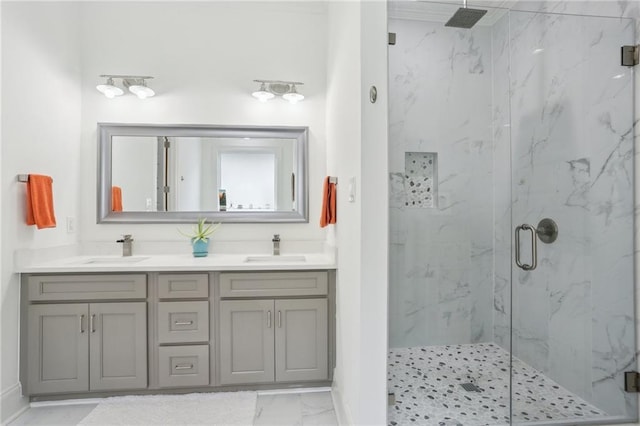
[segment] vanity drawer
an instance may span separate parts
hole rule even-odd
[[[158,343],[166,343],[205,342],[209,340],[209,301],[190,301],[188,302],[158,302]]]
[[[192,346],[177,346],[159,347],[159,385],[162,387],[173,387],[206,386],[209,384],[209,345],[194,345]]]
[[[63,275],[41,276],[27,276],[29,301],[83,300],[98,299],[102,300],[115,299],[144,299],[147,295],[147,279],[145,274],[103,274],[99,275]]]
[[[323,271],[306,271],[302,272],[282,272],[220,273],[220,289],[221,297],[263,297],[326,295],[328,290],[328,273]]]
[[[209,282],[207,274],[160,274],[158,277],[158,291],[160,299],[175,299],[198,298],[204,298],[208,297],[208,284]]]

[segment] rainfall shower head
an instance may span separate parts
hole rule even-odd
[[[487,13],[487,10],[467,8],[467,1],[465,0],[464,1],[463,7],[458,9],[455,13],[447,22],[444,26],[462,28],[468,29],[472,27]]]

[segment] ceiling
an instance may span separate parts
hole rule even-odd
[[[435,22],[446,22],[463,4],[462,0],[440,0],[436,1],[424,0],[390,0],[388,4],[389,18],[416,20]],[[507,11],[512,6],[516,3],[516,0],[474,0],[468,2],[467,7],[479,9],[486,9],[487,13],[478,23],[479,26],[491,26],[501,18]]]

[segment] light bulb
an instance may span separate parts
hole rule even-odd
[[[282,98],[288,101],[292,104],[296,104],[298,102],[303,100],[305,97],[301,94],[297,93],[295,85],[292,85],[290,92],[283,95]]]
[[[255,92],[252,93],[252,96],[256,98],[261,102],[265,102],[271,99],[275,96],[274,94],[267,91],[265,83],[262,83],[259,90]]]
[[[129,86],[129,91],[134,94],[140,99],[145,99],[149,97],[155,96],[155,92],[150,88],[145,85],[144,81],[139,85],[133,85]]]
[[[124,93],[123,90],[116,86],[115,86],[112,78],[109,78],[105,84],[97,85],[96,89],[102,93],[108,98],[111,99]]]

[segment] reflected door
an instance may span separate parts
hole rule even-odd
[[[509,29],[510,85],[509,92],[511,148],[511,233],[502,232],[503,244],[507,237],[513,242],[511,286],[512,420],[513,424],[558,421],[577,424],[588,420],[602,422],[636,418],[638,397],[624,392],[624,370],[636,370],[634,309],[633,216],[633,69],[620,65],[620,46],[634,43],[634,29],[632,20],[518,12],[510,12]],[[550,230],[539,222],[548,217],[557,225],[557,240],[544,242]]]

